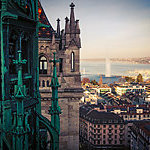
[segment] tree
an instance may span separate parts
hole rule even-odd
[[[98,81],[97,83],[96,80],[92,80],[91,83],[94,85],[98,85]]]
[[[143,78],[141,74],[140,73],[137,77],[137,82],[143,82]]]
[[[82,84],[85,85],[86,83],[90,83],[90,79],[88,78],[83,78],[82,80]]]

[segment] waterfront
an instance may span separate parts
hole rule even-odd
[[[99,81],[100,74],[101,75],[102,75],[104,84],[105,83],[111,83],[115,81],[116,81],[122,77],[120,76],[136,76],[140,73],[144,76],[145,80],[149,78],[150,78],[150,65],[148,64],[135,64],[129,63],[115,62],[111,62],[111,77],[105,77],[105,62],[103,61],[81,61],[81,69],[82,79],[83,77],[87,77],[91,80],[96,79],[94,80]]]

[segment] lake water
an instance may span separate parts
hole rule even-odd
[[[111,77],[105,77],[105,62],[99,61],[81,61],[81,69],[82,79],[83,77],[87,77],[91,80],[96,79],[94,80],[99,81],[100,74],[101,75],[103,75],[103,82],[106,83],[111,83],[118,80],[122,76],[136,76],[140,73],[144,76],[146,77],[144,78],[149,78],[150,76],[150,64],[133,64],[129,63],[115,62],[111,62],[110,69],[111,67]]]

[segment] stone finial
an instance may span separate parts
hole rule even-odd
[[[75,6],[73,2],[70,4],[71,9],[72,8],[76,7]]]
[[[68,33],[70,33],[69,20],[67,16],[65,19],[65,31],[66,35]]]
[[[57,34],[59,38],[60,36],[60,19],[58,17],[57,22]]]
[[[79,20],[76,20],[76,34],[80,34],[80,29],[79,24]]]

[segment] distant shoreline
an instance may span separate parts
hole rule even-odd
[[[150,64],[150,57],[146,57],[144,58],[110,58],[111,62],[128,63],[126,64]],[[96,58],[97,59],[90,58],[92,59],[81,59],[81,62],[87,61],[86,62],[88,61],[91,62],[104,62],[105,60],[105,58],[98,58],[100,59]]]

